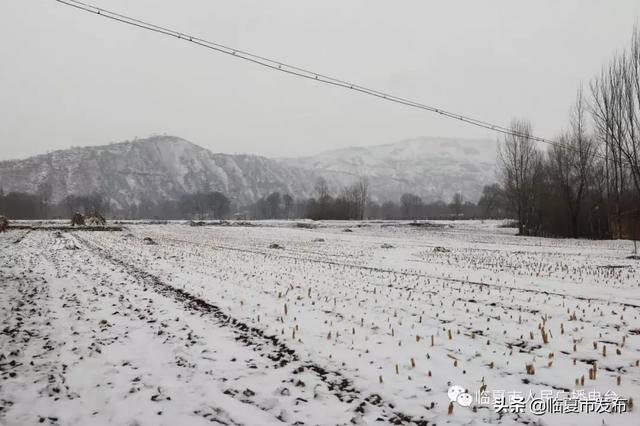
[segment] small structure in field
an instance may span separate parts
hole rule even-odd
[[[7,230],[8,226],[8,221],[4,216],[0,216],[0,232],[4,232]]]
[[[85,218],[81,213],[77,212],[73,214],[71,221],[71,226],[84,226],[85,224]]]
[[[105,226],[106,224],[106,219],[96,210],[94,210],[94,211],[88,214],[85,218],[85,224],[89,226]]]

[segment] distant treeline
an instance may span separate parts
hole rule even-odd
[[[498,185],[486,186],[478,204],[466,200],[457,192],[449,203],[442,201],[426,203],[416,194],[404,193],[395,201],[380,203],[371,200],[368,193],[369,187],[366,179],[361,179],[350,187],[345,188],[337,195],[331,194],[325,181],[320,179],[316,185],[314,197],[295,200],[291,195],[274,192],[247,206],[234,206],[229,197],[221,192],[210,192],[184,195],[178,200],[167,200],[160,202],[145,200],[123,208],[114,208],[102,194],[93,194],[81,196],[70,195],[57,203],[50,203],[47,196],[12,192],[5,195],[0,188],[0,214],[12,219],[69,219],[75,212],[86,213],[97,211],[111,219],[187,219],[200,220],[223,219],[288,219],[307,218],[317,220],[402,219],[440,219],[507,218],[506,201],[504,195]]]
[[[264,219],[307,218],[317,220],[404,219],[448,219],[503,218],[507,217],[506,200],[503,193],[497,184],[485,187],[481,198],[478,204],[465,200],[461,194],[456,193],[450,202],[439,201],[427,203],[415,194],[407,193],[400,195],[397,201],[388,201],[381,203],[371,200],[368,194],[369,188],[367,181],[364,177],[351,186],[343,189],[339,194],[331,194],[324,179],[319,179],[316,185],[313,198],[294,200],[290,195],[275,192],[248,207],[249,218]]]
[[[0,189],[0,214],[10,219],[70,219],[74,212],[86,213],[97,211],[111,219],[121,219],[125,218],[138,219],[144,218],[167,219],[193,219],[228,218],[231,212],[231,203],[228,197],[220,192],[186,194],[178,200],[166,200],[158,203],[147,200],[122,208],[114,208],[102,194],[76,195],[70,195],[57,203],[48,202],[48,197],[42,194],[30,194],[14,192],[6,194]]]

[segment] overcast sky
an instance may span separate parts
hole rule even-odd
[[[305,155],[347,146],[381,144],[419,136],[494,138],[493,134],[436,115],[278,73],[174,39],[130,27],[47,0],[1,0],[0,15],[0,159],[18,158],[72,146],[95,145],[165,133],[183,137],[217,152],[289,156]],[[222,1],[214,0],[86,0],[92,4],[238,48],[492,122],[507,124],[513,116],[531,119],[535,133],[548,138],[558,133],[566,123],[568,108],[581,81],[586,83],[615,51],[626,47],[640,12],[640,0],[453,1],[239,0]]]

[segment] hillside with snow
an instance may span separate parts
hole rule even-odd
[[[491,140],[480,140],[437,138],[416,138],[395,143],[366,147],[355,147],[325,152],[315,156],[281,160],[286,164],[302,167],[333,178],[346,184],[359,176],[365,176],[369,179],[372,195],[379,200],[397,200],[402,193],[409,192],[419,195],[426,201],[444,200],[449,201],[455,192],[461,192],[467,200],[477,201],[484,185],[495,182],[496,142]]]
[[[221,191],[240,204],[249,203],[273,191],[294,194],[309,194],[314,181],[307,172],[260,156],[215,154],[206,149],[180,138],[168,136],[157,136],[146,139],[94,147],[71,148],[21,160],[0,162],[0,186],[6,192],[16,191],[31,193],[38,193],[48,186],[51,191],[51,199],[56,203],[69,194],[80,195],[94,193],[104,194],[114,207],[119,208],[146,200],[178,199],[182,194],[211,191]]]
[[[495,143],[491,141],[432,138],[414,139],[392,144],[367,147],[357,147],[325,152],[315,156],[299,158],[275,159],[252,155],[232,155],[215,153],[178,137],[168,136],[155,136],[150,138],[107,145],[66,149],[25,159],[0,162],[0,187],[6,193],[13,191],[38,194],[47,193],[49,201],[58,202],[68,195],[103,194],[115,209],[124,209],[142,202],[156,202],[169,199],[177,199],[184,194],[213,191],[223,192],[239,205],[245,205],[276,191],[300,198],[312,196],[315,184],[320,176],[325,178],[334,194],[361,176],[369,178],[371,198],[378,201],[397,200],[403,192],[414,192],[426,201],[447,200],[458,190],[469,200],[477,200],[484,185],[494,181]]]

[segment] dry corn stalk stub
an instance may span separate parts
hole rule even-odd
[[[548,344],[549,338],[549,336],[545,330],[544,327],[540,327],[542,339],[544,344]]]

